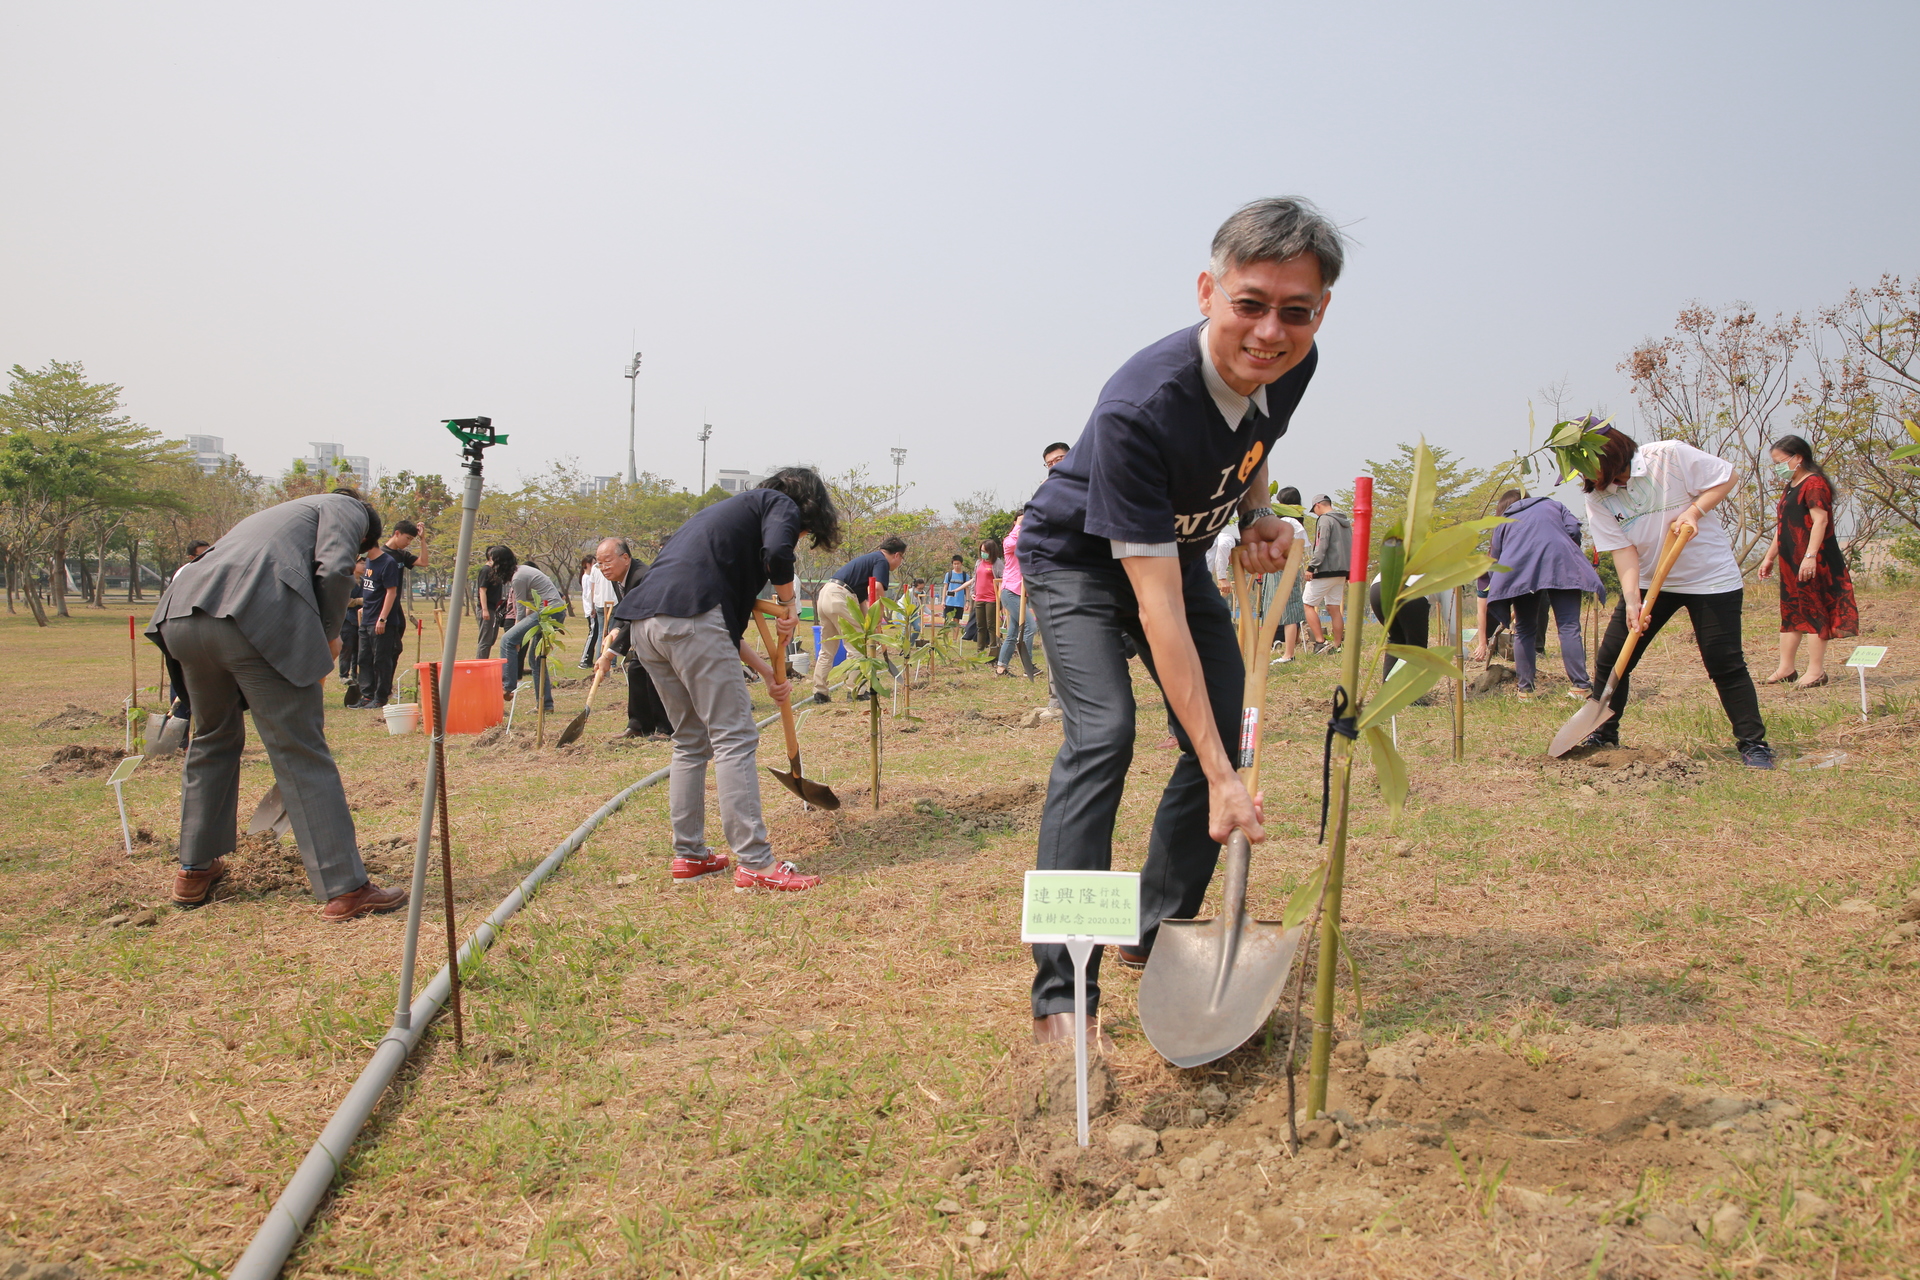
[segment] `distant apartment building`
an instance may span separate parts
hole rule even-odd
[[[234,460],[233,455],[224,451],[224,438],[207,435],[188,435],[184,437],[186,450],[194,463],[204,473],[210,475],[217,473],[223,465]]]
[[[577,495],[584,498],[601,495],[620,483],[621,477],[614,475],[588,477],[575,487]]]
[[[729,494],[738,494],[752,489],[765,481],[767,475],[734,469],[721,469],[716,474],[716,485]]]
[[[337,443],[310,442],[311,455],[294,460],[304,465],[309,473],[332,476],[340,472],[342,462],[354,475],[357,483],[362,486],[369,485],[372,480],[372,470],[369,458],[363,455],[349,455],[344,453],[344,447]]]

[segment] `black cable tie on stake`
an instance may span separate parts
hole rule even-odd
[[[1330,800],[1330,778],[1331,748],[1336,734],[1351,741],[1357,739],[1357,723],[1355,717],[1345,714],[1349,706],[1348,696],[1343,686],[1336,686],[1332,702],[1332,715],[1328,721],[1323,754],[1323,788],[1320,832],[1316,843],[1324,843]]]

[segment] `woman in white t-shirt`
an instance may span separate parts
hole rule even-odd
[[[1657,441],[1643,447],[1613,427],[1604,427],[1608,440],[1595,473],[1584,480],[1590,532],[1597,550],[1612,554],[1622,593],[1597,656],[1596,674],[1610,672],[1623,647],[1630,627],[1644,633],[1610,702],[1615,715],[1582,745],[1619,745],[1618,723],[1629,697],[1631,672],[1667,620],[1683,608],[1688,612],[1706,671],[1715,684],[1745,765],[1765,769],[1774,767],[1755,688],[1743,655],[1741,635],[1742,574],[1716,508],[1734,486],[1733,466],[1679,440]],[[1696,532],[1677,558],[1650,610],[1642,611],[1642,599],[1670,528],[1689,526]]]

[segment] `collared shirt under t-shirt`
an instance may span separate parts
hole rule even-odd
[[[1202,324],[1178,331],[1136,354],[1109,380],[1088,423],[1069,454],[1056,465],[1027,504],[1019,550],[1024,570],[1031,576],[1059,568],[1115,568],[1116,543],[1129,554],[1151,554],[1171,543],[1183,563],[1202,557],[1236,509],[1249,483],[1290,420],[1317,365],[1317,348],[1280,379],[1245,398],[1230,391],[1212,368]]]

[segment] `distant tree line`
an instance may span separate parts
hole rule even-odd
[[[216,541],[240,519],[277,502],[347,486],[358,488],[379,508],[388,526],[407,518],[420,526],[429,555],[415,582],[432,596],[445,597],[449,587],[461,512],[454,489],[438,474],[403,471],[365,478],[345,467],[326,473],[298,460],[276,480],[263,479],[233,460],[204,473],[181,441],[169,440],[123,414],[121,386],[88,380],[81,362],[53,361],[34,371],[15,364],[0,404],[0,554],[9,613],[25,606],[40,625],[69,614],[75,600],[99,609],[107,605],[109,577],[125,577],[114,589],[130,603],[148,597],[142,566],[152,569],[151,583],[163,583],[183,564],[192,541]],[[596,489],[576,464],[557,464],[513,488],[486,491],[476,524],[476,549],[505,542],[571,594],[578,582],[578,563],[605,536],[627,537],[641,559],[651,561],[687,517],[729,495],[717,486],[697,495],[653,474]],[[1014,518],[988,494],[972,494],[951,517],[901,504],[893,487],[873,482],[861,466],[828,478],[843,516],[841,547],[832,553],[800,548],[800,576],[813,581],[892,534],[910,542],[906,574],[933,579],[955,552],[968,556],[984,535],[1002,536]]]

